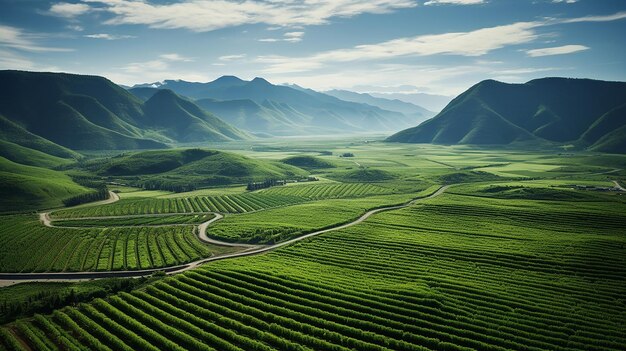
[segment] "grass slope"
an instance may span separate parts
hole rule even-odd
[[[24,165],[13,162],[0,156],[0,212],[18,211],[29,209],[42,209],[59,206],[61,205],[63,199],[83,193],[88,192],[88,189],[73,182],[70,177],[60,172],[38,167]]]
[[[337,166],[332,162],[313,156],[303,155],[301,156],[294,156],[283,159],[281,162],[290,165],[310,170],[319,169],[335,168]]]

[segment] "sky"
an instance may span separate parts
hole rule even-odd
[[[235,75],[244,79],[262,77],[276,84],[290,83],[318,90],[345,89],[362,92],[425,93],[453,96],[486,78],[516,83],[547,76],[554,76],[626,81],[626,0],[324,0],[95,0],[69,1],[0,0],[0,69],[65,72],[104,76],[119,84],[129,85],[173,79],[207,82],[224,75]]]

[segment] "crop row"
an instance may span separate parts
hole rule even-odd
[[[262,191],[263,194],[273,194],[290,195],[313,199],[347,198],[390,193],[389,189],[376,185],[365,183],[336,183],[330,184],[300,185],[294,186],[277,187]]]
[[[7,272],[80,271],[126,270],[151,268],[175,265],[209,256],[223,249],[205,244],[199,241],[192,226],[156,227],[122,227],[103,229],[88,228],[82,229],[71,229],[43,227],[29,216],[12,216],[10,220],[3,222],[0,234],[0,271]],[[21,250],[14,250],[18,246]]]
[[[152,214],[183,213],[218,212],[225,213],[245,213],[268,208],[284,206],[304,202],[308,199],[291,195],[246,193],[240,194],[213,196],[197,196],[186,198],[167,198],[133,199],[122,200],[108,205],[61,210],[53,213],[53,218],[69,218],[115,216]]]
[[[528,351],[551,350],[622,350],[626,342],[626,306],[623,299],[626,283],[623,232],[603,228],[593,233],[563,233],[558,225],[551,230],[539,216],[529,217],[523,224],[488,215],[497,202],[487,199],[472,204],[473,211],[465,211],[460,221],[454,220],[440,228],[449,216],[450,202],[444,199],[435,201],[427,200],[429,211],[422,205],[376,215],[359,225],[303,241],[266,254],[242,259],[215,262],[202,268],[164,279],[132,293],[120,293],[106,298],[0,328],[0,342],[8,348],[25,343],[32,349],[69,349],[73,347],[106,350],[156,349],[165,350],[449,350]],[[512,201],[508,206],[500,205],[504,213],[513,213],[516,206],[531,214],[547,207]]]
[[[153,215],[130,217],[109,217],[97,218],[62,220],[54,221],[54,226],[81,227],[104,227],[127,226],[152,226],[161,225],[184,224],[197,224],[205,222],[215,217],[213,214],[207,213],[202,214],[180,215]]]

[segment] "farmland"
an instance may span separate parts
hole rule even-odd
[[[425,350],[430,349],[475,350],[620,350],[625,343],[626,309],[623,298],[626,271],[624,226],[626,222],[625,205],[617,202],[609,211],[601,203],[589,202],[574,206],[565,202],[523,200],[481,199],[447,194],[404,209],[378,214],[359,225],[280,249],[266,255],[219,262],[151,284],[144,288],[56,311],[50,315],[24,320],[4,328],[2,336],[6,346],[17,345],[16,336],[34,348],[54,349],[59,348],[137,349],[304,350]],[[604,216],[594,224],[587,221],[588,216]]]
[[[356,155],[349,160],[330,155],[316,156],[334,164],[334,168],[315,168],[320,181],[289,184],[248,192],[243,184],[177,193],[117,186],[121,200],[109,204],[52,210],[52,228],[43,226],[33,214],[6,215],[0,225],[0,270],[4,272],[114,271],[165,267],[235,252],[243,248],[212,245],[198,240],[197,225],[221,213],[224,217],[208,225],[207,236],[220,241],[270,245],[354,220],[370,209],[399,204],[431,194],[445,184],[451,184],[441,196],[419,200],[407,207],[378,213],[353,226],[313,237],[257,255],[217,261],[133,288],[96,296],[82,302],[14,321],[0,327],[0,348],[56,350],[96,349],[101,350],[450,350],[621,350],[626,343],[626,305],[622,296],[626,288],[626,197],[618,190],[606,190],[625,180],[626,159],[621,156],[576,155],[564,157],[553,153],[511,150],[492,151],[462,147],[324,144],[335,153],[350,152]],[[298,153],[281,152],[279,144],[270,151],[240,150],[245,156],[281,160]]]
[[[26,215],[15,215],[6,217],[2,220],[0,232],[5,234],[1,238],[0,270],[4,272],[84,271],[130,270],[135,269],[155,268],[180,264],[224,252],[226,248],[202,244],[193,233],[193,225],[161,227],[124,227],[71,229],[61,228],[50,228],[42,226],[35,217]],[[20,247],[22,250],[14,250],[13,247]]]

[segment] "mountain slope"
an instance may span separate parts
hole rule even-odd
[[[386,140],[397,142],[409,142],[455,144],[507,144],[518,141],[548,141],[558,143],[571,143],[584,147],[591,146],[595,151],[624,152],[620,147],[623,143],[624,132],[620,132],[622,126],[626,125],[625,111],[626,93],[626,83],[597,81],[581,79],[545,78],[522,84],[507,84],[491,80],[481,82],[457,97],[441,112],[433,118],[417,126],[392,135]]]
[[[248,82],[232,76],[225,76],[208,83],[195,83],[169,80],[157,83],[137,85],[130,90],[143,97],[150,93],[147,88],[171,89],[177,93],[194,99],[206,109],[238,127],[250,131],[286,135],[380,131],[394,131],[416,124],[420,119],[415,116],[408,116],[399,112],[386,110],[376,106],[342,100],[335,97],[317,92],[312,90],[272,84],[261,77]]]
[[[178,97],[164,95],[145,103],[122,88],[102,77],[69,74],[14,71],[0,71],[0,116],[11,122],[12,132],[4,132],[1,139],[12,142],[18,137],[9,134],[18,133],[23,139],[26,134],[39,137],[64,147],[76,150],[96,149],[143,149],[168,147],[162,142],[208,141],[220,141],[245,138],[245,134],[238,131],[193,104]]]
[[[417,105],[396,99],[390,99],[375,97],[365,93],[360,93],[344,90],[332,90],[324,92],[324,93],[346,101],[366,104],[390,111],[398,112],[414,118],[418,121],[422,121],[434,116],[435,113]]]

